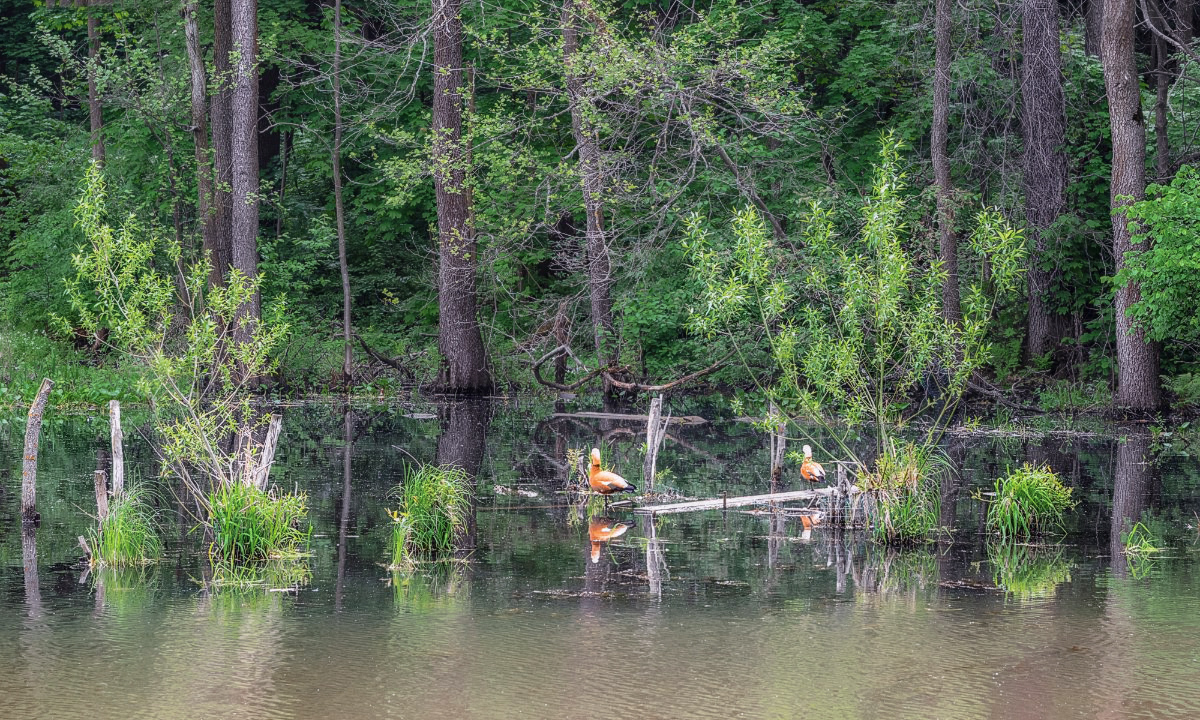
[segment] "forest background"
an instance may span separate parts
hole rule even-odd
[[[993,307],[987,367],[972,380],[972,391],[1002,403],[1147,412],[1200,402],[1194,354],[1200,339],[1200,174],[1200,69],[1194,47],[1198,9],[1192,0],[733,2],[534,0],[404,2],[391,0],[0,1],[0,404],[28,402],[43,374],[57,378],[56,402],[84,404],[139,397],[132,375],[108,345],[107,328],[78,323],[66,285],[80,280],[76,259],[85,240],[76,218],[91,162],[103,171],[106,216],[123,227],[164,241],[147,262],[167,272],[208,256],[214,286],[229,283],[231,273],[261,277],[260,292],[238,311],[258,322],[286,314],[289,331],[266,387],[285,395],[348,388],[371,393],[414,384],[462,394],[538,386],[623,393],[700,384],[737,392],[772,374],[771,326],[721,334],[695,332],[697,305],[707,296],[685,238],[700,223],[717,253],[737,254],[736,215],[758,216],[794,285],[797,307],[813,302],[805,241],[814,201],[828,208],[834,234],[855,235],[883,143],[898,142],[904,173],[904,250],[912,266],[937,269],[941,315],[960,318],[960,287],[973,277],[986,286],[993,269],[964,250],[979,210],[993,207],[1025,236],[1023,288]]]

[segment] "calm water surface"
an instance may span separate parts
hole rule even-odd
[[[7,718],[730,718],[1200,718],[1200,621],[1195,514],[1200,508],[1200,469],[1187,438],[1115,429],[1111,435],[980,436],[947,448],[963,470],[963,481],[943,487],[943,522],[957,530],[942,543],[899,551],[879,549],[858,535],[820,527],[806,535],[796,519],[780,514],[719,511],[660,517],[654,524],[618,508],[607,514],[632,526],[591,560],[588,525],[564,493],[566,449],[604,444],[607,463],[637,478],[643,437],[637,426],[553,416],[549,407],[497,403],[419,408],[437,417],[404,417],[414,409],[359,409],[347,417],[326,405],[289,408],[275,482],[308,492],[315,531],[308,579],[292,592],[281,578],[265,589],[204,591],[201,540],[166,486],[158,491],[168,556],[142,572],[83,574],[74,537],[88,532],[93,470],[108,426],[101,418],[52,419],[44,431],[39,493],[43,522],[31,544],[18,524],[21,424],[12,419],[0,431],[7,471],[0,494],[0,717]],[[476,476],[475,550],[469,562],[405,574],[386,571],[389,497],[409,459],[462,464]],[[746,423],[722,422],[674,430],[660,458],[660,487],[693,498],[769,490],[767,439]],[[984,507],[976,495],[1008,467],[1026,461],[1048,462],[1072,484],[1081,503],[1070,519],[1067,541],[1057,546],[990,548],[978,531]],[[1162,538],[1168,552],[1148,563],[1131,563],[1121,554],[1120,527],[1142,519]],[[134,477],[152,479],[158,472],[148,448],[133,441],[127,452]],[[23,567],[23,553],[36,553],[36,563]],[[681,406],[675,415],[705,413]]]

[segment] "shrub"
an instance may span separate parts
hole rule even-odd
[[[1048,466],[1036,467],[1028,464],[1019,470],[995,482],[995,495],[988,509],[987,526],[989,530],[1000,534],[1002,539],[1027,539],[1033,535],[1061,527],[1064,512],[1076,505],[1071,496],[1072,488],[1065,487]]]
[[[208,497],[209,515],[214,539],[210,547],[210,557],[216,565],[230,566],[283,558],[296,558],[305,552],[310,530],[301,528],[308,513],[304,494],[283,494],[274,489],[266,491],[241,483],[231,483],[220,487]]]
[[[91,565],[114,568],[147,563],[157,557],[161,550],[161,543],[154,529],[154,513],[140,488],[132,488],[122,496],[115,498],[108,508],[108,515],[96,530],[91,532],[90,543],[92,554],[90,561]]]
[[[400,567],[417,558],[431,558],[451,553],[466,532],[471,501],[470,479],[466,472],[458,467],[425,465],[415,472],[407,468],[404,480],[398,491],[401,501],[401,509],[389,512],[392,518],[392,567]]]

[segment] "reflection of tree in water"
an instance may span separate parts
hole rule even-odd
[[[1150,457],[1150,436],[1146,434],[1132,434],[1117,440],[1114,472],[1112,510],[1110,526],[1110,540],[1111,570],[1114,576],[1123,578],[1129,576],[1130,568],[1121,535],[1138,522],[1149,506],[1153,488]]]
[[[470,478],[471,500],[466,535],[462,540],[461,550],[468,554],[476,545],[476,511],[478,492],[478,475],[483,462],[488,428],[491,415],[491,404],[485,400],[472,400],[447,404],[440,409],[441,434],[437,440],[436,464],[440,466],[453,466],[463,469]]]

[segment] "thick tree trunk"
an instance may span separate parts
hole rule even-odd
[[[344,350],[342,375],[344,387],[348,390],[351,382],[352,364],[352,337],[350,284],[348,268],[340,157],[343,131],[341,107],[340,63],[341,59],[341,0],[335,0],[334,9],[333,99],[334,103],[334,138],[332,154],[332,164],[336,220],[343,299],[343,328]]]
[[[1066,207],[1067,166],[1064,152],[1066,123],[1059,29],[1059,12],[1056,0],[1026,0],[1023,11],[1022,126],[1025,150],[1024,163],[1024,185],[1027,219],[1032,250],[1028,271],[1029,304],[1027,358],[1032,360],[1054,349],[1065,328],[1050,307],[1047,296],[1057,277],[1057,269],[1046,269],[1047,254],[1050,249],[1047,232]]]
[[[202,247],[210,263],[209,286],[221,284],[221,269],[216,265],[219,253],[213,206],[213,169],[208,137],[207,76],[200,43],[196,14],[198,9],[196,0],[189,0],[184,9],[185,39],[190,72],[191,114],[192,131],[195,151],[198,197],[198,215],[201,223]]]
[[[232,262],[232,85],[231,54],[233,50],[231,0],[214,0],[214,46],[215,92],[212,99],[211,118],[214,175],[213,204],[213,273],[210,277],[211,282],[223,284]]]
[[[257,0],[232,0],[232,39],[237,61],[233,76],[232,101],[232,246],[231,265],[249,279],[257,276],[258,193],[259,189],[258,146],[258,118],[259,110],[257,48]],[[233,330],[235,342],[248,342],[253,324],[261,317],[258,292],[238,310],[238,323]]]
[[[587,0],[564,0],[562,15],[565,79],[583,191],[584,208],[586,215],[586,245],[589,292],[594,341],[598,365],[610,364],[618,358],[610,290],[612,285],[611,260],[604,229],[603,184],[603,163],[595,130],[587,116],[589,106],[578,64],[578,54],[580,47],[580,30]]]
[[[89,117],[93,160],[99,165],[103,165],[105,161],[105,147],[103,137],[103,128],[102,109],[97,87],[97,67],[100,44],[98,19],[92,10],[89,10],[87,21],[88,45],[88,95]]]
[[[1154,108],[1155,112],[1155,172],[1157,181],[1164,182],[1168,180],[1171,174],[1169,139],[1167,134],[1168,120],[1168,104],[1171,81],[1170,75],[1175,69],[1168,41],[1155,35],[1152,55],[1156,96]],[[1167,21],[1164,4],[1167,0],[1149,0],[1145,6],[1150,14],[1149,20],[1157,28],[1169,33],[1174,33]]]
[[[953,0],[936,0],[934,100],[931,136],[931,154],[937,192],[939,255],[946,277],[942,294],[942,312],[947,321],[957,324],[961,323],[961,309],[958,272],[957,244],[954,232],[954,216],[950,167],[948,152],[948,131],[952,18]]]
[[[1101,50],[1110,116],[1112,148],[1111,204],[1113,211],[1113,247],[1117,273],[1125,266],[1127,253],[1135,252],[1128,226],[1129,220],[1121,210],[1126,204],[1143,198],[1145,187],[1145,130],[1139,92],[1139,81],[1134,52],[1135,0],[1105,0],[1104,27]],[[1158,348],[1147,341],[1144,331],[1133,322],[1128,313],[1132,305],[1140,299],[1139,287],[1132,282],[1117,288],[1115,302],[1118,381],[1115,402],[1117,407],[1140,411],[1156,411],[1161,405]]]
[[[483,393],[492,386],[486,356],[476,315],[476,242],[471,224],[465,156],[462,133],[462,52],[463,30],[460,16],[461,0],[433,0],[434,69],[433,126],[432,156],[438,220],[439,265],[439,349],[443,359],[441,383],[446,390],[461,393]]]

